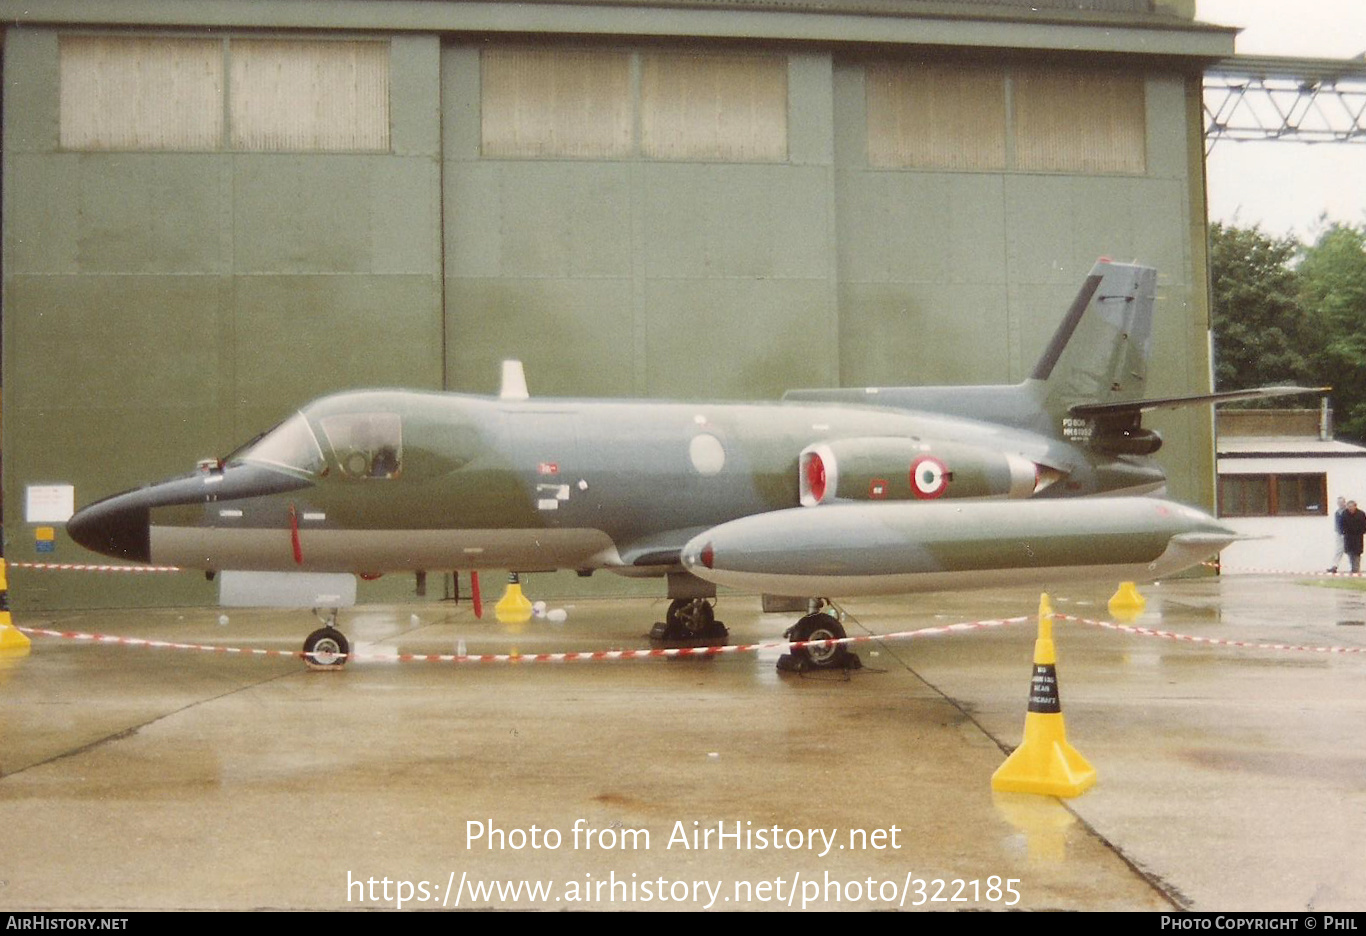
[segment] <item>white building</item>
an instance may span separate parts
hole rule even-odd
[[[1220,555],[1224,573],[1273,570],[1300,573],[1323,572],[1332,561],[1335,541],[1334,514],[1338,496],[1357,501],[1366,509],[1366,448],[1332,439],[1329,414],[1311,410],[1245,410],[1219,412],[1217,429],[1218,513],[1233,530],[1262,538],[1233,544]],[[1348,569],[1345,558],[1339,568]]]

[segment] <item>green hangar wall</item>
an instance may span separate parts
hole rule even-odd
[[[3,0],[3,331],[5,552],[10,561],[93,562],[42,511],[69,484],[77,504],[191,468],[197,458],[224,454],[322,393],[368,385],[493,392],[502,358],[525,360],[533,394],[773,399],[790,386],[1016,382],[1025,376],[1097,255],[1157,265],[1160,311],[1150,389],[1160,395],[1209,389],[1200,71],[1205,61],[1232,54],[1232,32],[1192,22],[1190,11],[1141,0],[921,4],[918,0],[851,0],[782,7],[625,2],[513,4],[434,0],[78,2]],[[82,575],[15,569],[10,579],[16,609],[214,601],[216,587],[194,576]],[[1173,496],[1209,506],[1214,498],[1211,417],[1191,411],[1160,423]]]

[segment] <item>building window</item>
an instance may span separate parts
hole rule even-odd
[[[229,46],[230,61],[229,112],[232,149],[240,151],[288,151],[292,152],[381,151],[389,150],[389,44],[371,41],[233,40]]]
[[[1063,172],[1143,174],[1146,166],[1144,81],[1141,76],[1082,69],[1041,67],[1015,70],[1012,75],[1013,87],[1015,146],[1015,169]]]
[[[759,55],[505,48],[484,50],[481,55],[481,154],[485,157],[687,160],[729,162],[784,162],[787,158],[787,62],[783,56]]]
[[[1219,476],[1219,512],[1222,517],[1311,516],[1327,516],[1327,476],[1323,473],[1286,473],[1282,474],[1224,474]]]
[[[871,166],[882,168],[908,167],[985,170],[1006,168],[1006,106],[1004,72],[1001,68],[951,64],[909,65],[875,63],[866,69],[867,91],[868,158]]]
[[[389,43],[366,41],[146,38],[102,36],[65,36],[60,39],[60,144],[65,150],[96,151],[385,152],[390,148],[389,105]]]
[[[70,36],[60,38],[60,146],[73,150],[217,150],[223,141],[223,50],[221,41],[211,39],[129,38]]]
[[[626,157],[633,153],[634,141],[631,96],[631,59],[627,53],[530,49],[490,49],[482,53],[482,153],[489,157],[515,156],[599,158]]]
[[[1145,85],[1142,75],[1078,68],[934,62],[874,62],[865,68],[868,162],[873,168],[913,168],[959,170],[1010,170],[1100,174],[1111,173],[1142,175],[1146,170],[1146,118]]]
[[[651,53],[643,56],[641,83],[642,154],[651,159],[747,162],[779,162],[787,159],[787,64],[784,58],[768,56]]]

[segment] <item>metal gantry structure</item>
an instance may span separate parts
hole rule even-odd
[[[1203,102],[1205,118],[1206,154],[1221,140],[1315,143],[1366,143],[1366,55],[1347,60],[1261,56],[1237,56],[1220,61],[1205,71]]]

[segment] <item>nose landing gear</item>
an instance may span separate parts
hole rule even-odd
[[[336,628],[337,609],[328,609],[325,616],[314,608],[314,613],[325,626],[310,633],[304,642],[302,651],[304,660],[309,669],[320,671],[340,671],[345,665],[350,653],[349,642],[343,633]]]

